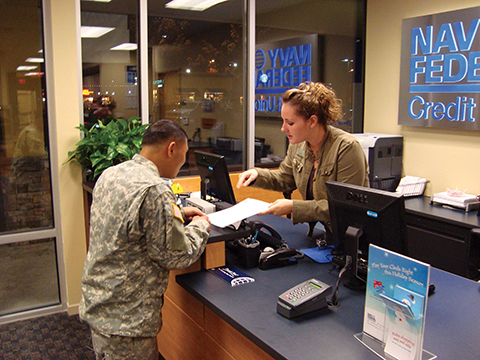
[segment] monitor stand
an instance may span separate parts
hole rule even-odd
[[[359,246],[360,238],[363,234],[363,230],[352,226],[349,226],[346,231],[345,236],[345,253],[346,261],[350,256],[351,260],[350,264],[350,268],[343,276],[343,280],[345,287],[354,290],[364,290],[366,287],[366,283],[361,279],[357,277],[358,271],[358,250]]]
[[[203,200],[207,200],[207,190],[208,184],[210,181],[211,180],[207,178],[205,179],[201,179],[200,181],[200,185],[201,189],[200,190],[201,197]]]

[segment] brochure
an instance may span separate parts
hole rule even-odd
[[[363,332],[377,340],[384,345],[384,353],[401,360],[421,360],[423,352],[423,336],[430,272],[430,265],[418,261],[371,244],[369,250],[369,259]]]

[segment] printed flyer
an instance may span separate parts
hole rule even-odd
[[[385,353],[397,359],[404,360],[421,360],[423,352],[423,337],[430,273],[430,265],[415,260],[379,247],[374,245],[370,245],[369,252],[368,270],[363,332],[383,343]]]

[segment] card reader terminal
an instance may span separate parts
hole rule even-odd
[[[330,295],[332,291],[332,287],[331,286],[313,278],[295,286],[279,295],[277,303],[277,312],[282,315],[288,318],[292,318],[313,311],[320,309],[327,306],[327,301],[326,296]]]

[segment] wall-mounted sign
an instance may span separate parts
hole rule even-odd
[[[256,45],[255,64],[255,111],[257,116],[279,117],[281,106],[281,95],[287,90],[298,85],[305,81],[319,81],[319,54],[318,35],[314,34],[308,36]]]
[[[480,36],[479,32],[480,18],[480,7],[460,10],[407,19],[403,20],[402,31],[400,95],[398,125],[446,128],[458,130],[480,130]]]

